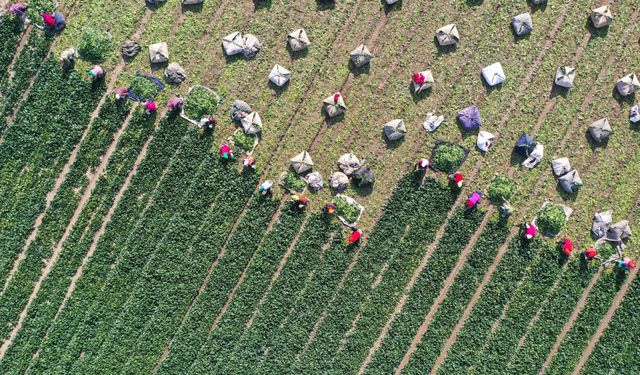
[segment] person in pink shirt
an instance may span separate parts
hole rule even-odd
[[[225,144],[223,144],[220,148],[220,155],[222,159],[227,160],[228,160],[233,157],[232,151],[229,145]]]
[[[524,235],[527,240],[532,240],[537,234],[537,227],[533,224],[525,223],[524,226]]]

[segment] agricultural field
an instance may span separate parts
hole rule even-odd
[[[631,120],[640,85],[630,74],[640,74],[640,2],[621,0],[550,0],[535,4],[526,0],[206,0],[194,5],[189,1],[81,0],[32,0],[23,18],[10,1],[0,1],[0,374],[639,374],[640,334],[636,228],[640,228],[640,124]],[[595,213],[613,211],[600,239],[591,231]],[[45,12],[64,15],[67,24],[60,32],[47,31]],[[427,131],[429,113],[445,119],[434,131]],[[553,171],[564,156],[571,164],[558,178]],[[541,162],[529,169],[522,162],[534,159],[543,144]],[[512,17],[526,13],[525,23],[513,26]],[[571,238],[573,251],[563,252],[564,238]],[[538,232],[528,240],[526,226],[534,224]],[[415,165],[423,157],[431,162],[424,171]],[[452,179],[455,171],[465,177],[460,187]],[[60,61],[73,47],[75,60]],[[323,188],[317,187],[316,171],[323,177]],[[445,37],[435,31],[450,23]],[[481,201],[469,208],[474,191]]]

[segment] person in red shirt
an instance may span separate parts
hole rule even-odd
[[[564,255],[569,256],[573,250],[573,244],[570,238],[566,237],[562,242],[562,250]]]
[[[463,175],[461,173],[457,172],[455,172],[455,173],[449,176],[449,177],[455,186],[459,189],[461,189],[463,185],[464,181]]]
[[[597,255],[597,251],[593,248],[587,248],[584,253],[585,258],[588,260],[593,260]]]
[[[53,14],[43,13],[39,15],[42,17],[43,22],[47,27],[51,28],[55,27],[56,23],[56,20]]]
[[[352,233],[347,240],[348,244],[353,244],[357,243],[360,239],[362,235],[362,233],[360,230],[356,229],[354,229]]]

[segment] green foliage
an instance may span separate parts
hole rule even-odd
[[[9,66],[16,52],[16,49],[19,42],[22,31],[22,25],[18,18],[9,14],[0,15],[0,81],[8,72]]]
[[[253,135],[248,135],[241,131],[237,131],[233,136],[233,140],[234,144],[239,151],[244,152],[250,152],[253,148],[254,142],[255,144],[255,139]]]
[[[29,36],[26,46],[17,57],[13,67],[14,71],[14,75],[10,82],[4,82],[0,87],[3,96],[2,107],[2,113],[5,117],[12,112],[33,78],[37,75],[43,65],[47,61],[46,57],[53,39],[51,35],[46,33],[32,32]]]
[[[540,211],[537,215],[536,223],[540,231],[545,234],[555,235],[559,233],[564,227],[566,223],[566,216],[561,206],[556,204],[549,204]]]
[[[584,366],[582,373],[587,374],[602,375],[636,373],[640,373],[640,366],[638,362],[638,350],[637,341],[640,334],[640,319],[638,319],[638,306],[640,306],[640,278],[636,277],[618,309],[616,311],[609,325],[595,347],[593,352]]]
[[[461,165],[465,157],[465,153],[463,148],[457,145],[441,144],[436,147],[435,154],[432,161],[435,168],[444,172],[448,173],[452,173],[456,171]]]
[[[284,175],[281,179],[281,183],[283,187],[284,187],[288,190],[296,192],[303,192],[306,187],[306,182],[301,178],[294,172],[289,170]]]
[[[0,242],[0,276],[6,278],[17,254],[24,245],[37,217],[44,208],[44,198],[51,189],[57,177],[87,125],[91,113],[104,90],[95,89],[77,73],[64,74],[58,63],[52,59],[46,59],[34,82],[33,86],[15,116],[13,124],[6,130],[0,153],[0,158],[3,162],[3,174],[0,183],[0,190],[5,191],[8,187],[24,193],[12,194],[0,204],[0,236],[6,240]],[[0,327],[1,334],[6,335],[10,328],[17,320],[31,291],[42,270],[42,260],[51,258],[52,244],[61,238],[51,234],[56,232],[50,229],[41,231],[45,235],[51,236],[44,241],[33,241],[26,256],[1,297],[0,310],[6,324]],[[65,223],[54,228],[64,230]],[[55,216],[63,212],[53,210]],[[23,207],[19,211],[12,207]],[[42,226],[47,224],[44,220]]]
[[[111,36],[108,32],[96,29],[87,28],[83,30],[78,43],[78,52],[82,58],[94,62],[98,62],[103,60],[109,53],[112,47]]]
[[[514,180],[504,175],[496,175],[488,188],[488,195],[490,200],[495,203],[501,203],[505,200],[509,200],[516,192],[516,185]]]
[[[360,213],[360,209],[358,206],[348,203],[344,197],[337,197],[333,200],[336,206],[336,211],[338,215],[343,217],[348,223],[354,223],[358,220]]]
[[[324,369],[331,368],[337,373],[355,372],[354,363],[361,363],[391,314],[398,298],[403,293],[412,273],[423,258],[426,246],[433,241],[436,233],[444,221],[456,197],[448,188],[432,178],[427,178],[421,187],[416,187],[411,173],[400,181],[392,197],[388,200],[382,215],[368,236],[366,244],[360,251],[361,256],[330,305],[313,299],[313,292],[301,306],[316,309],[313,319],[305,318],[283,328],[282,338],[287,344],[277,345],[288,349],[276,352],[283,355],[271,355],[265,362],[265,368],[271,373],[282,373],[288,361],[295,359],[296,352],[288,347],[302,347],[315,322],[315,318],[325,311],[327,317],[317,329],[316,339],[301,357],[300,363],[292,372],[301,373],[321,373]],[[303,339],[289,339],[287,333],[299,326],[309,327]],[[354,321],[358,322],[355,330],[343,341],[344,333],[349,331]],[[444,264],[439,261],[435,268],[443,267],[456,256],[447,256]],[[373,291],[371,286],[381,274],[385,275]],[[318,283],[315,289],[325,289],[324,285]],[[341,280],[338,273],[336,283]]]
[[[602,257],[604,260],[608,259],[613,255],[617,254],[616,248],[610,243],[606,242],[597,247],[597,251],[598,255]]]
[[[539,263],[537,256],[545,247],[544,242],[538,239],[531,243],[526,243],[515,237],[510,243],[504,257],[493,274],[489,282],[485,285],[479,298],[471,314],[458,334],[457,339],[449,351],[445,360],[439,369],[438,374],[457,374],[466,373],[470,363],[476,364],[486,340],[490,336],[493,324],[501,315],[502,309],[513,297],[517,291],[518,281],[525,280],[539,270],[543,278],[548,276],[547,262]],[[552,255],[553,251],[548,251],[544,254]],[[537,262],[541,267],[534,267]],[[533,296],[539,301],[538,296]]]
[[[136,76],[131,82],[129,89],[133,95],[142,99],[150,99],[155,97],[158,91],[158,88],[154,82],[143,76]]]
[[[185,101],[184,110],[186,116],[197,121],[206,116],[213,115],[218,107],[219,99],[216,94],[201,86],[195,86],[190,92]]]

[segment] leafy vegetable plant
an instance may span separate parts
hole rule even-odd
[[[446,173],[453,173],[460,167],[463,162],[465,157],[465,153],[463,148],[457,145],[449,144],[441,144],[436,146],[435,153],[433,160],[434,167]]]
[[[105,31],[94,29],[84,29],[81,35],[78,47],[78,51],[81,57],[89,61],[98,62],[103,60],[109,52],[112,46],[111,42],[112,40],[111,35]]]
[[[498,175],[494,177],[494,178],[489,187],[488,192],[489,199],[493,202],[498,203],[502,203],[503,200],[508,200],[515,194],[516,190],[516,185],[513,179],[503,175]]]
[[[195,86],[189,93],[185,102],[185,115],[192,119],[198,120],[206,116],[214,114],[219,104],[219,97],[213,92],[202,86]]]

